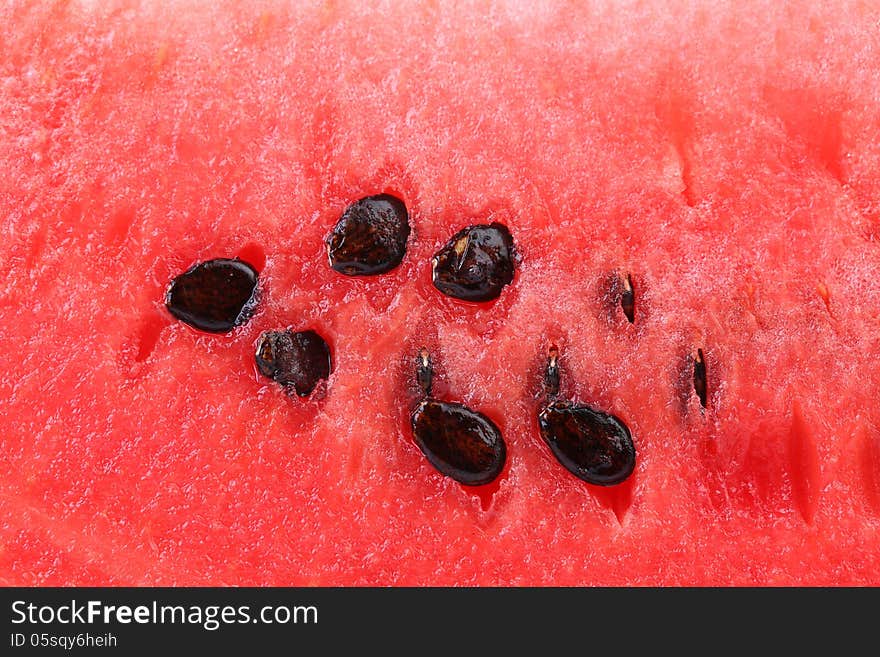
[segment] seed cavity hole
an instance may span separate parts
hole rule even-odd
[[[824,282],[820,281],[816,284],[816,292],[822,300],[829,316],[834,318],[834,313],[832,309],[831,291],[827,285]]]
[[[480,503],[480,507],[483,512],[489,511],[492,507],[494,497],[500,488],[504,476],[502,471],[500,476],[488,483],[480,486],[469,486],[461,485],[464,491],[477,497]]]
[[[164,314],[154,311],[145,314],[137,324],[135,329],[123,342],[120,349],[117,362],[121,370],[127,378],[132,379],[137,378],[145,372],[145,367],[157,347],[163,331],[170,324],[168,319]]]
[[[136,213],[134,209],[130,208],[125,208],[116,212],[112,217],[107,228],[106,241],[109,244],[117,247],[124,243],[130,232],[132,226],[136,220]]]
[[[266,254],[265,250],[261,245],[254,242],[249,242],[242,247],[237,254],[237,258],[251,265],[258,274],[262,273],[266,264]]]
[[[162,331],[167,324],[164,318],[159,315],[154,313],[147,316],[143,321],[137,332],[136,338],[137,350],[135,354],[134,361],[139,363],[147,360],[154,351],[160,337]]]

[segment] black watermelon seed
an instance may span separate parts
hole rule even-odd
[[[439,472],[465,485],[475,486],[489,483],[498,477],[503,469],[506,458],[506,447],[499,428],[484,415],[459,403],[425,399],[418,406],[411,416],[411,424],[415,441],[428,460]]]
[[[634,315],[635,295],[631,277],[630,274],[627,274],[622,280],[622,289],[620,301],[623,312],[625,316],[630,323],[634,323]]]
[[[173,279],[166,292],[165,305],[173,316],[199,330],[214,333],[226,333],[249,320],[258,301],[258,273],[249,263],[236,259],[213,259],[196,265]]]
[[[557,398],[560,382],[559,349],[551,344],[544,378],[545,404],[538,414],[538,423],[541,436],[559,462],[574,475],[587,483],[604,486],[619,484],[631,475],[635,466],[635,448],[630,431],[622,421],[613,415],[589,407]]]
[[[702,349],[698,349],[694,358],[693,377],[693,386],[702,407],[706,409],[707,403],[707,374],[706,365]]]
[[[433,284],[439,291],[448,296],[468,301],[480,302],[492,300],[499,296],[504,286],[512,282],[514,274],[514,247],[512,237],[506,226],[495,222],[488,225],[472,225],[458,232],[432,258]]]
[[[635,466],[635,447],[629,430],[625,424],[615,416],[584,406],[564,401],[554,401],[542,410],[538,417],[541,436],[559,462],[574,475],[587,483],[603,486],[619,484],[629,477]]]
[[[377,275],[387,272],[398,266],[404,257],[410,230],[407,210],[402,200],[387,194],[380,194],[361,199],[348,206],[326,240],[330,266],[337,272],[351,276]]]
[[[311,330],[296,332],[285,330],[264,332],[258,339],[255,356],[256,363],[261,373],[267,377],[288,388],[292,388],[298,396],[304,397],[310,395],[320,381],[329,377],[331,370],[331,359],[329,345],[319,334]]]

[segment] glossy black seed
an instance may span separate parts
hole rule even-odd
[[[445,295],[464,300],[478,302],[488,301],[498,297],[504,286],[512,282],[514,274],[514,247],[511,234],[503,224],[494,223],[487,225],[476,225],[465,228],[454,235],[441,250],[434,255],[432,262],[434,286]]]
[[[425,399],[418,406],[411,416],[412,431],[417,444],[428,460],[437,470],[463,484],[473,486],[486,484],[496,479],[503,469],[506,458],[506,446],[498,427],[484,415],[459,403]]]
[[[199,330],[215,333],[224,333],[247,322],[257,304],[258,290],[258,273],[250,264],[237,259],[213,259],[196,265],[173,279],[166,292],[165,299],[166,306],[173,316]]]
[[[298,332],[287,331],[265,331],[258,340],[255,356],[256,363],[261,373],[286,387],[293,389],[297,395],[302,397],[310,395],[320,381],[329,377],[331,370],[331,359],[329,346],[323,338],[312,330]]]
[[[562,401],[549,403],[538,416],[541,436],[560,463],[574,475],[590,484],[605,486],[619,484],[631,475],[635,466],[635,447],[629,430],[623,422],[613,415],[584,406]]]
[[[406,243],[410,233],[407,208],[401,200],[387,193],[363,198],[350,205],[344,212],[327,239],[327,247],[330,266],[337,272],[351,276],[377,275],[390,271],[401,263],[406,251]]]
[[[693,377],[693,386],[702,407],[706,409],[707,403],[707,376],[706,365],[702,349],[698,349],[694,358]]]
[[[631,276],[627,273],[622,282],[622,289],[620,301],[623,312],[630,323],[634,323],[634,314],[635,296]]]

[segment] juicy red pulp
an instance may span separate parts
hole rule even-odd
[[[14,584],[871,584],[880,573],[880,422],[875,401],[880,395],[880,209],[877,8],[866,2],[799,5],[758,0],[736,3],[503,3],[486,8],[438,3],[378,7],[369,2],[165,4],[114,1],[3,4],[4,57],[0,59],[0,218],[0,304],[15,321],[0,322],[5,371],[0,390],[0,580]],[[475,491],[439,474],[409,438],[415,386],[411,358],[423,344],[438,358],[435,397],[463,404],[493,420],[505,439],[508,459],[500,477]],[[582,482],[563,469],[542,441],[537,422],[548,342],[559,345],[566,367],[559,395],[624,419],[638,445],[638,463],[627,481],[607,489]],[[170,318],[161,301],[168,282],[192,265],[233,254],[257,268],[262,301],[249,321],[222,335],[199,334]],[[407,204],[412,228],[401,263],[378,278],[343,276],[329,268],[325,238],[353,200],[387,192]],[[494,222],[509,227],[519,258],[512,283],[494,300],[475,304],[439,294],[429,261],[459,230]],[[325,394],[298,400],[275,382],[253,372],[255,346],[263,331],[289,330],[322,334],[335,355]],[[610,281],[628,272],[635,290],[632,323]],[[694,388],[694,354],[700,348],[706,367],[706,407]]]

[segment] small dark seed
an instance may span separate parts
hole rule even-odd
[[[215,333],[224,333],[247,322],[257,304],[258,290],[258,272],[249,264],[237,259],[213,259],[196,265],[173,279],[166,292],[165,305],[173,316],[199,330]]]
[[[418,406],[411,416],[411,424],[415,441],[430,463],[443,474],[465,485],[477,486],[491,482],[502,472],[506,458],[506,447],[499,428],[484,415],[459,403],[425,399]]]
[[[630,323],[634,323],[634,307],[635,301],[634,290],[630,274],[626,274],[622,281],[622,289],[620,302],[624,314]]]
[[[706,365],[702,349],[698,349],[694,359],[693,380],[694,390],[698,397],[702,407],[706,409],[707,403],[707,374]]]
[[[402,200],[387,194],[380,194],[361,199],[348,206],[326,240],[330,266],[337,272],[351,276],[377,275],[390,271],[400,264],[405,254],[407,241],[410,231],[407,210]]]
[[[498,297],[504,286],[512,282],[514,274],[514,247],[511,234],[503,224],[494,223],[487,225],[474,225],[459,231],[434,255],[432,262],[434,286],[445,295],[464,300],[478,302],[488,301]]]
[[[431,396],[433,379],[433,368],[428,351],[424,347],[420,351],[417,362],[417,382],[423,393],[427,397]]]
[[[635,447],[629,430],[623,422],[615,416],[584,406],[556,400],[543,409],[538,416],[541,436],[559,462],[574,475],[587,483],[604,486],[619,484],[630,476],[635,466]]]
[[[328,378],[331,371],[331,360],[329,347],[324,339],[312,330],[298,332],[286,331],[266,331],[258,339],[255,356],[256,364],[263,375],[288,388],[292,388],[298,396],[304,397],[310,395],[320,381]]]
[[[560,374],[558,360],[558,349],[554,344],[549,350],[547,365],[545,372],[544,385],[545,393],[550,401],[558,395],[560,386]]]

